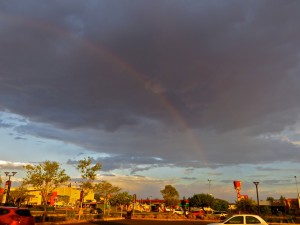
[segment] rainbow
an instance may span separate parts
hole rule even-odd
[[[113,64],[118,66],[123,69],[129,74],[141,83],[145,87],[149,87],[149,85],[154,84],[150,79],[131,65],[110,50],[86,38],[81,38],[77,37],[72,39],[79,43],[90,51],[93,51],[97,54],[103,56]],[[188,135],[189,140],[188,141],[194,148],[198,149],[199,156],[199,160],[203,162],[207,167],[207,161],[202,148],[196,136],[184,118],[181,114],[167,97],[160,91],[155,91],[150,88],[148,88],[156,97],[162,104],[170,113],[181,129],[185,131]],[[34,29],[43,30],[49,33],[58,35],[67,39],[72,38],[71,32],[67,30],[47,22],[26,17],[22,17],[13,15],[13,16],[6,14],[0,12],[0,20],[7,20],[15,22]]]

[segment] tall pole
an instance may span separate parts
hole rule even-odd
[[[208,178],[209,188],[209,193],[207,194],[212,195],[211,190],[211,181],[213,180],[209,179]]]
[[[258,186],[259,182],[252,182],[255,184],[256,188],[257,202],[257,206],[258,210],[257,208],[258,214],[259,215],[260,214],[259,205],[259,199],[258,190]]]
[[[17,172],[10,172],[12,173],[8,172],[5,172],[6,177],[10,177],[9,178],[7,182],[8,185],[6,186],[8,186],[7,191],[5,203],[8,203],[9,199],[10,190],[11,186],[11,177],[15,175]]]
[[[297,193],[297,198],[298,206],[298,210],[300,207],[299,194],[298,186],[297,177],[298,176],[294,176],[296,185]]]

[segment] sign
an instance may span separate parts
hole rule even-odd
[[[242,182],[240,181],[235,180],[237,181],[233,181],[234,185],[234,188],[237,190],[241,190]]]
[[[7,194],[9,187],[11,183],[9,180],[5,182],[5,187],[3,196],[2,201],[2,203],[6,203]]]
[[[136,203],[136,194],[133,194],[133,202]]]
[[[235,180],[234,182],[233,180],[234,187],[237,193],[237,199],[239,202],[241,198],[240,189],[241,191],[242,182],[237,180]]]

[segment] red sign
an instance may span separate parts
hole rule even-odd
[[[133,197],[133,201],[135,204],[136,200],[136,194],[134,194]]]
[[[242,185],[242,182],[240,181],[233,181],[234,185],[234,187],[236,190],[240,190]]]

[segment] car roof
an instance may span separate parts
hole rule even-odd
[[[28,208],[21,207],[7,206],[0,206],[0,208],[9,209],[16,209],[29,210]]]
[[[232,216],[258,216],[261,217],[259,215],[253,214],[235,214]]]

